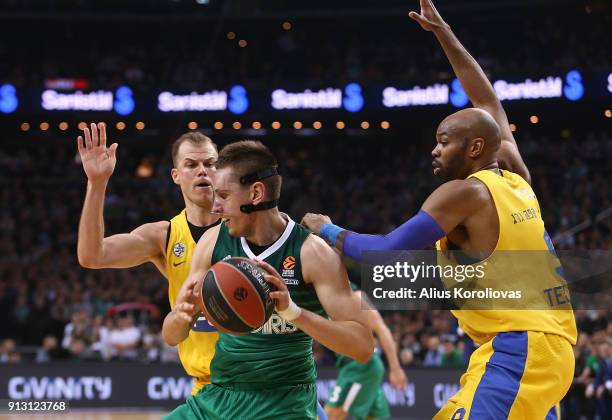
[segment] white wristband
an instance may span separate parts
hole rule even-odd
[[[299,317],[300,316],[302,312],[302,308],[301,308],[290,299],[288,307],[284,310],[277,310],[278,315],[282,318],[287,321],[292,321]]]

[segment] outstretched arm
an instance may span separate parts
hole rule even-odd
[[[80,135],[77,140],[77,144],[83,167],[88,179],[87,189],[79,225],[77,249],[78,262],[84,267],[91,268],[124,268],[136,266],[148,261],[153,262],[165,275],[164,260],[164,244],[169,223],[164,221],[142,225],[130,233],[115,235],[104,238],[104,220],[103,213],[106,187],[115,167],[117,142],[106,148],[107,137],[105,123],[91,124],[91,133],[89,128],[84,128],[84,140]]]
[[[319,238],[312,235],[304,242],[301,253],[302,269],[305,281],[313,285],[321,305],[331,319],[325,318],[311,311],[298,307],[291,301],[287,287],[277,271],[264,261],[258,261],[259,265],[267,271],[266,279],[278,289],[269,295],[277,301],[276,309],[280,316],[284,318],[326,347],[360,362],[364,363],[371,357],[374,347],[372,333],[364,314],[360,309],[359,301],[350,288],[347,274],[340,257]]]
[[[480,209],[489,198],[487,191],[479,181],[465,180],[455,180],[446,183],[437,188],[426,200],[418,213],[393,231],[385,235],[371,235],[352,232],[332,224],[328,216],[308,213],[303,217],[302,224],[325,239],[330,245],[334,246],[344,254],[358,261],[362,261],[362,251],[418,250],[434,244],[439,239],[459,225],[469,216]]]
[[[425,30],[433,32],[443,49],[452,67],[464,90],[475,107],[480,108],[490,113],[500,127],[502,141],[498,155],[498,160],[502,169],[506,169],[521,175],[526,181],[530,183],[530,176],[527,168],[523,161],[514,138],[504,109],[484,71],[477,62],[464,47],[452,31],[450,27],[442,18],[436,9],[431,0],[421,0],[421,13],[410,12],[409,16],[420,24]]]

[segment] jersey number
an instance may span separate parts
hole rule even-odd
[[[342,388],[339,386],[335,386],[332,392],[332,394],[329,400],[330,403],[334,403],[338,401],[340,394]]]

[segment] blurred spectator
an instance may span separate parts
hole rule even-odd
[[[423,362],[423,366],[428,367],[437,367],[441,366],[442,358],[442,352],[440,344],[440,338],[436,335],[430,335],[427,340],[427,351],[424,358]]]
[[[161,336],[161,329],[159,323],[152,323],[148,328],[147,332],[143,336],[142,342],[143,358],[141,358],[145,361],[150,362],[159,360],[161,356],[161,352],[162,344],[163,340]]]
[[[56,337],[52,335],[48,335],[43,338],[42,345],[37,351],[35,361],[38,363],[46,363],[67,357],[66,351],[58,345],[58,341]]]
[[[134,317],[128,313],[116,319],[116,326],[109,331],[108,341],[110,348],[110,353],[113,358],[135,360],[138,356],[138,349],[141,338],[141,332],[134,324]]]
[[[601,420],[609,418],[612,413],[612,355],[610,351],[610,338],[603,338],[596,344],[598,367],[594,382],[588,386],[585,393],[586,397],[594,400],[595,412],[595,420]]]
[[[443,352],[441,357],[440,366],[447,368],[460,368],[464,366],[464,361],[462,353],[455,344],[456,340],[456,337],[448,335],[442,337],[443,348]]]
[[[8,338],[0,342],[0,363],[9,363],[11,354],[16,351],[16,343],[14,339]]]
[[[414,361],[414,355],[411,349],[409,348],[405,348],[400,351],[400,362],[402,366],[402,367],[406,368],[412,366]]]
[[[64,330],[64,337],[62,341],[62,348],[69,350],[70,353],[79,358],[89,358],[93,356],[90,347],[96,340],[96,332],[89,313],[86,309],[76,309],[71,316],[71,322],[67,324]]]

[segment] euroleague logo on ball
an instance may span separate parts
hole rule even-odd
[[[243,301],[248,295],[247,290],[244,288],[240,287],[235,289],[233,294],[235,299],[239,301]]]

